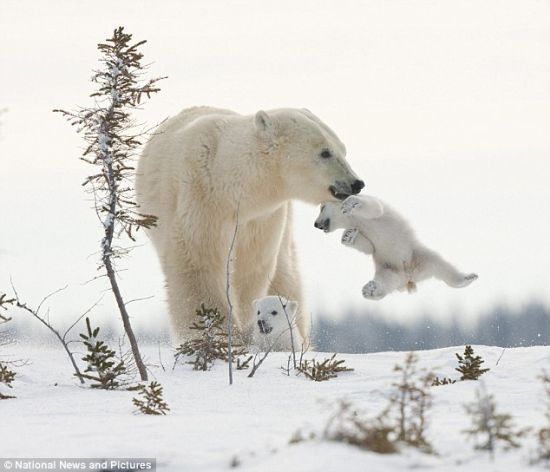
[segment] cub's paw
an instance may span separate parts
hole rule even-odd
[[[383,298],[386,294],[381,284],[376,282],[375,280],[370,281],[363,287],[362,292],[364,298],[374,300],[379,300]]]
[[[349,228],[351,229],[346,229],[343,233],[341,239],[341,243],[346,246],[351,246],[354,244],[356,237],[358,233],[359,232],[357,228]]]
[[[461,287],[465,287],[469,285],[473,282],[478,279],[478,275],[474,273],[471,273],[464,276],[459,286]]]
[[[351,196],[347,198],[346,199],[342,204],[341,209],[342,213],[346,215],[350,215],[354,213],[361,205],[361,203],[360,199],[355,196]]]

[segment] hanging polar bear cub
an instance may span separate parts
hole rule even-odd
[[[353,195],[341,202],[325,202],[321,207],[320,213],[314,226],[328,233],[340,228],[345,228],[342,238],[342,244],[373,256],[375,267],[375,277],[362,288],[363,297],[378,301],[394,290],[406,290],[410,292],[416,290],[416,283],[432,277],[442,280],[449,286],[457,288],[467,286],[479,277],[474,273],[465,274],[461,272],[435,252],[419,242],[407,221],[396,211],[375,197],[363,195]]]

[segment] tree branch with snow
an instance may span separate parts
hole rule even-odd
[[[91,96],[95,101],[95,105],[72,112],[61,110],[53,110],[62,114],[82,134],[87,145],[81,159],[97,169],[82,184],[90,187],[94,197],[96,212],[102,223],[104,234],[101,242],[102,266],[105,270],[119,310],[141,380],[147,380],[147,372],[141,357],[128,312],[118,283],[114,261],[128,253],[127,249],[115,246],[114,241],[124,233],[133,242],[135,232],[142,228],[150,228],[156,225],[157,217],[141,213],[135,200],[135,192],[133,186],[134,160],[144,138],[149,134],[147,130],[139,130],[130,113],[140,105],[143,96],[149,97],[160,90],[157,84],[162,78],[143,80],[142,76],[147,67],[141,63],[143,56],[139,49],[146,41],[132,43],[132,35],[124,32],[124,27],[118,27],[107,41],[98,45],[98,49],[102,54],[103,69],[94,72],[91,80],[98,88]]]

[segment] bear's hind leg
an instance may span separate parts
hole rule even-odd
[[[383,298],[388,294],[398,289],[403,287],[404,283],[403,275],[394,269],[385,267],[383,268],[377,269],[374,279],[370,281],[363,287],[362,292],[364,298],[374,300],[379,300]]]
[[[419,278],[423,279],[433,277],[443,281],[449,286],[455,288],[460,288],[465,287],[470,284],[478,278],[477,274],[473,273],[467,274],[461,272],[435,252],[427,250],[420,254],[420,265]]]

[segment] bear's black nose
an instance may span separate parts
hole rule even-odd
[[[316,228],[326,231],[329,227],[330,223],[330,219],[326,219],[319,221],[320,220],[315,221],[314,226]]]
[[[258,322],[257,322],[259,327],[260,333],[265,334],[269,334],[272,330],[273,328],[267,324],[264,320],[258,320]]]
[[[365,187],[365,183],[361,180],[356,180],[352,185],[351,187],[352,191],[353,194],[357,194]]]

